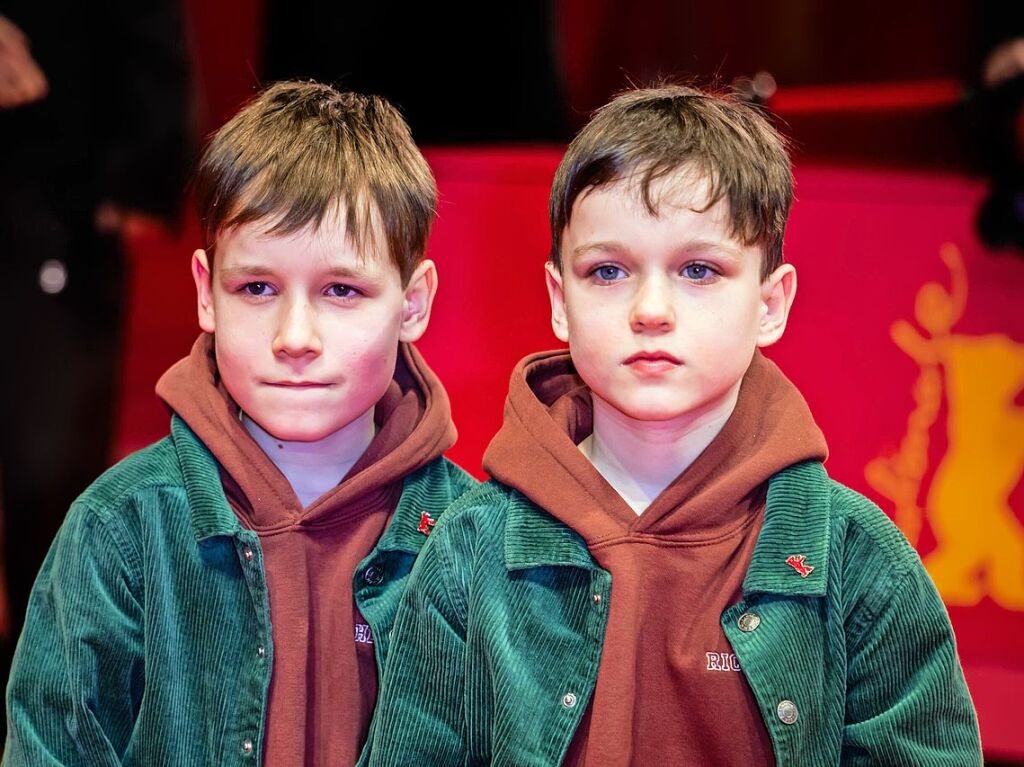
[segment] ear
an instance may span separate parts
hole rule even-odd
[[[781,338],[785,330],[789,313],[796,295],[797,279],[795,267],[790,264],[784,264],[779,267],[761,284],[761,314],[757,346],[763,348],[775,343]]]
[[[565,306],[562,276],[558,268],[550,260],[545,265],[546,275],[546,283],[551,305],[551,320],[553,332],[558,339],[564,343],[569,343],[569,331]]]
[[[437,288],[437,271],[433,261],[425,259],[417,267],[411,276],[405,291],[399,336],[399,340],[405,342],[414,342],[422,336],[428,325],[433,302]]]
[[[191,271],[196,286],[197,296],[198,319],[200,327],[204,332],[213,333],[215,329],[212,280],[207,253],[202,249],[197,249],[193,254],[191,262]]]

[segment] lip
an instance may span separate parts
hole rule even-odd
[[[667,352],[658,350],[656,351],[644,351],[636,353],[625,360],[623,364],[627,365],[631,365],[636,363],[663,362],[673,365],[678,365],[682,362],[673,355]]]
[[[659,351],[648,351],[636,353],[627,358],[623,364],[631,369],[636,373],[647,376],[657,376],[667,373],[682,364],[680,360],[667,352]]]
[[[264,384],[272,387],[298,390],[307,389],[328,388],[332,384],[312,381],[268,381]]]

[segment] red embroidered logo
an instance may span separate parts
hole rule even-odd
[[[806,555],[790,555],[785,561],[786,564],[791,566],[799,573],[801,577],[805,578],[814,570],[814,566],[805,564]]]
[[[425,535],[429,535],[432,527],[436,524],[436,520],[432,518],[428,512],[422,512],[418,527],[418,531]]]

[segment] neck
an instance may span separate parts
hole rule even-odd
[[[254,440],[283,474],[304,507],[308,506],[314,501],[339,483],[363,454],[375,435],[374,408],[370,408],[363,414],[341,429],[319,440],[311,442],[295,442],[280,440],[270,434],[245,414],[241,414],[242,423]]]
[[[697,415],[692,414],[665,421],[642,421],[631,418],[597,396],[593,395],[593,432],[579,447],[602,475],[633,509],[639,514],[693,462],[717,436],[735,408],[739,389],[738,385],[717,408]]]

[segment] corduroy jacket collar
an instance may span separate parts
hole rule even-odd
[[[817,462],[806,462],[786,468],[770,479],[764,521],[743,585],[744,597],[761,592],[792,596],[821,596],[825,595],[828,573],[827,556],[829,544],[829,484],[823,466]],[[573,566],[588,569],[599,569],[581,536],[515,491],[506,512],[505,549],[506,566],[510,571],[541,566]],[[813,568],[807,576],[800,576],[786,560],[790,557],[803,555],[805,564]]]
[[[177,455],[192,516],[192,523],[196,540],[200,542],[214,536],[235,536],[241,529],[240,522],[228,504],[222,486],[217,463],[210,452],[188,427],[183,420],[176,415],[172,415],[170,434]]]
[[[218,466],[212,455],[184,422],[178,416],[172,416],[171,433],[192,515],[192,524],[196,540],[200,542],[211,537],[220,536],[233,537],[243,530],[239,520],[228,504],[223,491]],[[406,477],[404,489],[391,521],[375,548],[376,551],[400,551],[417,555],[427,537],[420,529],[422,508],[439,509],[448,505],[455,499],[456,491],[443,461],[433,461]]]

